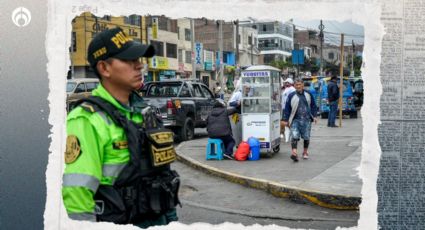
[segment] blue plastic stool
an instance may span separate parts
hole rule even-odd
[[[221,160],[223,159],[224,144],[221,139],[215,139],[209,138],[208,141],[206,155],[206,160],[214,159]]]

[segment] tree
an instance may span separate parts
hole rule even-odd
[[[275,60],[271,62],[270,65],[281,70],[288,67],[292,67],[293,65],[289,61],[279,60]],[[289,59],[290,61],[290,58]]]
[[[355,56],[353,61],[354,63],[354,72],[355,76],[361,76],[362,59],[362,56]]]

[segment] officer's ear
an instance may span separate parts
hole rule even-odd
[[[106,59],[108,60],[101,60],[97,62],[96,67],[100,75],[101,76],[105,78],[109,78],[111,75],[111,64],[112,60]]]

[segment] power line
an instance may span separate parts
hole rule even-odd
[[[364,35],[349,34],[345,33],[344,32],[344,36],[355,37],[359,37],[364,38]],[[301,26],[294,24],[292,25],[295,25],[297,27],[303,28],[305,29],[312,30],[316,32],[320,32],[316,29],[309,28],[307,27]],[[324,30],[323,32],[328,34],[339,35],[341,34],[339,33],[327,31]]]
[[[340,32],[343,33],[339,28],[330,21],[328,22],[336,29]]]

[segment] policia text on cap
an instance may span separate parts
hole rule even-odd
[[[140,57],[152,57],[155,53],[154,47],[132,41],[119,27],[101,32],[92,40],[88,48],[88,61],[101,81],[97,89],[92,92],[92,96],[79,102],[79,106],[70,112],[67,118],[67,139],[65,157],[66,168],[63,177],[63,186],[62,190],[63,200],[69,217],[76,220],[101,221],[113,222],[119,224],[126,224],[130,223],[143,228],[155,225],[162,225],[178,220],[175,207],[179,202],[177,194],[180,183],[179,176],[175,171],[170,169],[170,164],[176,157],[173,145],[173,135],[171,131],[164,129],[152,110],[134,90],[140,88],[142,80],[141,72],[142,66]]]

